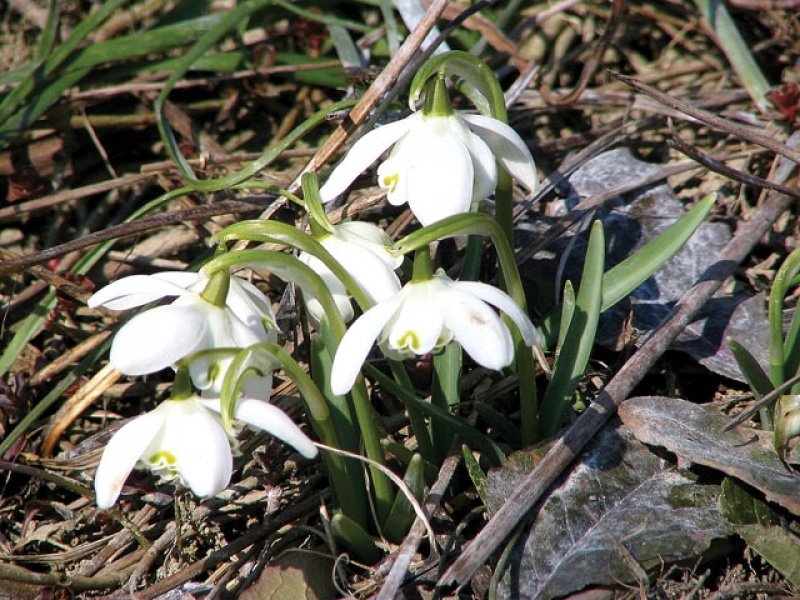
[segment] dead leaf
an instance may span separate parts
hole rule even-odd
[[[290,550],[283,553],[266,567],[255,583],[244,591],[239,597],[243,600],[328,600],[338,597],[333,581],[334,559],[328,555],[304,550]]]
[[[619,408],[619,414],[623,421],[643,443],[664,447],[685,459],[720,470],[739,479],[763,492],[768,500],[775,502],[795,514],[800,516],[800,477],[788,469],[780,459],[766,439],[761,439],[755,431],[743,428],[736,428],[725,431],[729,419],[712,406],[695,404],[686,400],[663,397],[650,396],[627,399]]]
[[[714,539],[730,535],[733,529],[717,509],[718,485],[698,485],[690,476],[671,468],[664,468],[661,460],[635,439],[629,430],[618,423],[606,427],[581,456],[577,465],[547,497],[524,541],[521,556],[517,555],[504,580],[503,595],[507,597],[550,598],[571,593],[592,585],[614,585],[623,582],[646,585],[647,576],[645,571],[684,559],[696,560]],[[492,470],[488,476],[488,491],[491,508],[496,511],[535,461],[526,451],[511,456],[505,468]]]

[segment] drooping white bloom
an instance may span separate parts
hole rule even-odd
[[[231,441],[226,434],[219,415],[219,399],[203,399],[193,396],[183,400],[166,400],[152,411],[128,422],[115,433],[106,446],[95,476],[95,488],[97,503],[100,508],[109,508],[116,502],[125,480],[139,461],[165,479],[178,478],[198,496],[210,496],[219,493],[229,484],[232,471]],[[294,447],[306,458],[316,457],[317,450],[313,443],[283,411],[264,400],[252,398],[240,398],[237,403],[234,417],[244,423],[266,431]]]
[[[483,283],[468,281],[454,281],[439,271],[430,280],[408,283],[397,295],[372,307],[351,325],[341,341],[334,358],[331,377],[331,388],[334,394],[343,394],[350,390],[371,347],[376,341],[387,356],[400,359],[435,351],[455,339],[478,364],[491,369],[502,369],[510,364],[514,355],[513,339],[507,326],[488,304],[495,306],[507,315],[519,329],[525,343],[531,346],[538,343],[538,336],[529,318],[511,298],[499,289]]]
[[[110,362],[118,370],[127,375],[141,375],[155,372],[172,365],[182,358],[203,350],[218,348],[244,348],[260,342],[274,342],[278,339],[275,318],[269,301],[253,284],[232,275],[224,306],[218,306],[204,299],[201,294],[210,280],[204,273],[176,272],[163,272],[152,275],[134,275],[117,280],[92,295],[87,303],[91,307],[103,306],[115,310],[123,310],[143,305],[165,297],[177,296],[172,304],[153,308],[134,317],[118,331],[112,344]],[[206,393],[218,395],[229,359],[202,358],[191,362],[190,369],[194,384]],[[268,399],[271,386],[271,375],[258,378],[248,378],[244,392]]]
[[[378,185],[388,190],[388,201],[394,205],[408,204],[420,223],[427,225],[451,215],[468,212],[472,203],[485,199],[494,191],[497,183],[496,160],[532,194],[539,186],[533,159],[525,143],[511,127],[501,121],[485,116],[460,113],[438,116],[417,112],[402,120],[378,128],[361,137],[334,170],[320,191],[323,202],[330,201],[343,192],[358,175],[372,164],[386,150],[394,144],[390,157],[378,167]]]
[[[333,226],[334,232],[319,238],[320,244],[344,267],[370,300],[376,303],[392,296],[400,290],[400,282],[394,270],[402,264],[402,256],[394,256],[388,249],[391,241],[384,231],[374,224],[366,222],[348,221]],[[321,277],[331,292],[344,321],[349,322],[354,315],[350,297],[344,285],[325,265],[320,259],[303,251],[298,257]],[[306,304],[311,315],[318,323],[324,314],[323,308],[315,298],[309,298]]]

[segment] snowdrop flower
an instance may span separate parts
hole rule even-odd
[[[453,281],[441,271],[428,280],[408,283],[398,294],[372,307],[351,325],[341,341],[333,361],[331,380],[331,388],[334,394],[343,394],[350,390],[375,340],[389,357],[398,359],[422,355],[435,351],[455,339],[476,362],[485,367],[498,370],[510,365],[514,355],[514,345],[510,331],[502,320],[487,304],[493,305],[505,313],[519,329],[526,344],[533,346],[538,343],[538,336],[530,320],[513,300],[501,290],[483,283],[468,281]]]
[[[123,310],[139,306],[167,297],[177,296],[172,304],[153,308],[134,317],[119,330],[112,344],[110,362],[118,370],[127,375],[141,375],[155,372],[172,365],[181,359],[200,351],[217,348],[242,348],[261,342],[274,342],[278,339],[275,318],[269,300],[251,283],[224,272],[215,273],[211,278],[202,273],[180,272],[163,272],[152,275],[135,275],[122,278],[101,289],[90,297],[88,303],[90,307],[102,306],[115,310]],[[231,360],[206,357],[191,362],[192,379],[196,386],[212,395],[218,395],[227,365]],[[244,392],[268,399],[271,387],[271,376],[248,379]],[[224,300],[215,302],[214,294]]]
[[[233,466],[231,444],[218,415],[220,408],[219,399],[203,399],[196,395],[180,400],[174,399],[166,400],[153,410],[128,422],[115,433],[106,446],[95,476],[95,488],[97,504],[100,508],[109,508],[115,503],[128,476],[137,463],[141,463],[165,479],[177,478],[198,496],[212,496],[226,488],[230,481]],[[244,397],[238,400],[235,411],[235,418],[244,423],[266,431],[294,447],[306,458],[314,458],[318,453],[313,443],[283,411],[264,400]]]
[[[450,107],[444,82],[437,81],[423,110],[404,119],[378,128],[368,133],[357,141],[320,190],[322,201],[329,202],[340,194],[389,147],[394,146],[388,158],[378,167],[378,184],[388,191],[388,201],[394,205],[407,204],[422,225],[427,225],[449,216],[470,211],[471,203],[483,200],[493,193],[497,184],[497,161],[532,194],[539,186],[533,159],[525,143],[509,125],[491,117],[454,112]]]
[[[325,234],[317,240],[348,272],[368,298],[375,304],[399,292],[401,286],[398,278],[394,271],[402,264],[402,256],[395,256],[388,249],[391,241],[384,231],[372,223],[365,222],[347,221],[333,226],[333,232]],[[343,284],[324,264],[319,258],[304,252],[299,255],[299,259],[317,273],[323,280],[331,292],[344,321],[348,322],[353,318],[354,313],[349,294]],[[312,318],[319,322],[325,313],[317,299],[309,298],[306,304]]]

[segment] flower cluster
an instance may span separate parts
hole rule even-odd
[[[133,467],[143,464],[164,479],[176,479],[199,496],[215,495],[229,484],[237,445],[235,425],[244,424],[270,433],[310,459],[317,455],[317,447],[287,415],[271,403],[272,371],[281,367],[294,379],[307,402],[316,432],[327,444],[334,440],[326,406],[313,402],[327,395],[365,397],[356,384],[361,368],[375,343],[389,359],[400,360],[438,352],[455,341],[475,363],[489,369],[501,370],[512,364],[520,341],[529,347],[538,344],[537,332],[522,307],[503,290],[475,281],[458,281],[433,268],[427,242],[416,246],[413,274],[404,286],[399,272],[405,258],[383,229],[372,223],[348,220],[331,225],[321,205],[341,195],[357,176],[391,147],[390,155],[377,167],[378,182],[392,205],[407,204],[426,231],[436,232],[439,221],[471,211],[496,191],[501,169],[532,194],[538,186],[531,152],[516,132],[503,121],[487,116],[453,111],[442,75],[425,83],[425,106],[404,119],[378,128],[359,139],[320,189],[304,185],[304,199],[311,225],[311,234],[283,225],[256,222],[261,237],[234,236],[252,221],[225,228],[235,239],[276,240],[300,250],[296,258],[269,251],[222,251],[198,273],[172,272],[125,277],[96,292],[88,305],[123,311],[171,298],[171,303],[148,308],[130,319],[115,335],[110,356],[111,365],[126,375],[140,376],[171,368],[177,373],[171,396],[149,412],[124,424],[108,442],[94,480],[98,505],[106,509],[116,502]],[[278,331],[270,300],[253,284],[230,273],[233,268],[254,263],[282,278],[298,282],[311,325],[318,330],[325,346],[312,365],[329,365],[327,381],[313,383],[301,368],[277,345]],[[348,490],[339,486],[336,496],[346,496]],[[358,425],[369,428],[369,417]],[[366,444],[376,436],[363,435]],[[361,404],[357,416],[367,414]]]
[[[168,297],[177,297],[171,304],[152,308],[135,316],[119,330],[113,342],[110,359],[112,365],[126,375],[144,375],[172,367],[184,372],[201,392],[197,395],[186,392],[187,382],[182,386],[176,385],[171,399],[165,401],[152,411],[130,421],[117,431],[106,447],[95,477],[95,487],[98,506],[106,509],[114,504],[127,477],[137,462],[141,462],[166,479],[178,478],[198,496],[214,495],[228,486],[232,470],[232,441],[219,416],[221,385],[231,360],[230,353],[219,355],[217,350],[242,348],[278,339],[275,318],[269,300],[251,283],[226,273],[216,273],[211,278],[202,273],[164,272],[150,276],[136,275],[118,280],[95,293],[88,301],[90,307],[101,306],[116,310],[135,308]],[[270,433],[293,446],[306,457],[313,458],[318,453],[312,442],[284,412],[269,403],[272,378],[270,374],[247,376],[242,389],[244,396],[237,401],[234,416],[239,421]]]

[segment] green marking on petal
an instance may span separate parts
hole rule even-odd
[[[418,335],[414,331],[410,330],[400,337],[397,343],[398,347],[403,348],[403,347],[412,349],[413,350],[418,350],[420,346],[420,341]]]
[[[384,176],[381,181],[381,187],[388,189],[389,193],[395,193],[397,186],[399,182],[399,174],[395,174]]]
[[[177,461],[174,455],[168,451],[163,449],[158,452],[150,456],[147,460],[148,464],[161,468],[169,466],[174,466],[177,462]]]

